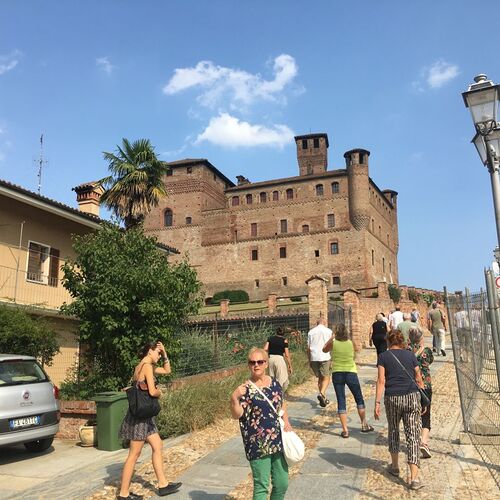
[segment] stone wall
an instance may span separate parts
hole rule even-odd
[[[61,418],[59,426],[59,431],[56,436],[57,438],[75,440],[79,440],[79,428],[90,420],[95,420],[96,416],[96,405],[94,401],[61,401],[60,404]]]

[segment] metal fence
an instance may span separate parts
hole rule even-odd
[[[272,315],[264,317],[215,319],[190,322],[179,333],[173,368],[176,377],[180,377],[198,374],[235,366],[245,362],[249,349],[253,347],[263,347],[268,338],[275,333],[277,327],[284,327],[292,352],[298,349],[305,349],[307,334],[309,327],[309,316],[306,312],[292,315]]]
[[[500,322],[498,311],[498,298],[493,283],[491,271],[485,272],[487,288],[477,293],[471,293],[466,289],[462,292],[448,293],[445,288],[445,293],[461,406],[464,428],[490,470],[496,482],[500,487],[500,353],[499,344]]]

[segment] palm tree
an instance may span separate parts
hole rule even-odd
[[[118,218],[123,219],[126,230],[142,223],[145,215],[154,207],[158,206],[159,200],[167,194],[163,181],[163,177],[167,169],[166,164],[158,159],[151,143],[146,139],[142,139],[132,142],[123,138],[121,147],[117,145],[117,153],[103,152],[104,159],[108,161],[111,175],[100,180],[99,184],[105,189],[101,197],[101,202],[113,211]]]

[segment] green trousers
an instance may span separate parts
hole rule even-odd
[[[267,500],[268,496],[269,484],[270,478],[272,485],[271,500],[281,500],[285,498],[285,494],[288,487],[288,466],[282,452],[277,454],[266,456],[259,459],[251,460],[250,465],[253,477],[253,500]]]

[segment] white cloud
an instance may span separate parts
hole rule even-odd
[[[0,55],[0,76],[15,68],[19,62],[19,59],[21,55],[21,51],[15,50],[9,54],[5,55]]]
[[[116,66],[112,65],[108,57],[106,55],[105,57],[101,57],[96,59],[96,65],[104,71],[107,75],[111,75],[114,70],[115,68],[116,70]]]
[[[285,125],[273,125],[270,127],[258,124],[250,124],[226,113],[220,113],[217,117],[213,117],[204,131],[196,138],[195,145],[205,141],[213,144],[229,148],[242,147],[268,146],[281,148],[293,141],[294,132]]]
[[[427,88],[434,89],[440,88],[460,74],[460,71],[458,65],[449,63],[441,59],[436,61],[431,65],[423,68],[421,71],[421,79],[416,81],[412,82],[413,89],[418,92],[424,92]]]
[[[442,60],[438,60],[432,65],[428,69],[427,80],[427,84],[432,88],[440,88],[460,74],[458,66],[450,63],[448,63]]]
[[[235,109],[242,105],[248,105],[259,99],[266,100],[277,100],[281,92],[294,80],[299,70],[293,57],[283,53],[273,60],[273,79],[265,81],[260,74],[253,74],[242,70],[219,66],[210,61],[200,61],[193,67],[175,69],[174,74],[164,87],[163,92],[168,95],[172,95],[188,89],[195,88],[201,91],[197,99],[204,106],[213,108],[224,99],[228,98],[231,108]]]

